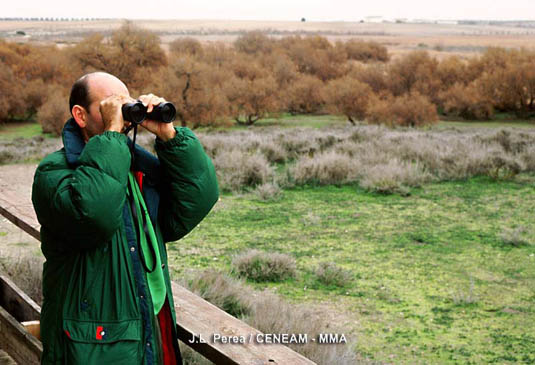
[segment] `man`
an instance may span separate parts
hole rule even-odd
[[[114,76],[100,72],[83,76],[73,86],[70,98],[71,117],[63,129],[63,148],[45,157],[38,167],[34,178],[32,199],[41,227],[42,250],[46,260],[43,271],[43,304],[41,316],[41,333],[43,344],[42,364],[182,364],[176,336],[176,321],[164,242],[176,241],[192,230],[206,215],[218,199],[218,188],[214,167],[195,135],[187,128],[145,119],[141,126],[156,135],[155,147],[158,158],[136,145],[133,159],[131,153],[132,142],[121,132],[130,124],[122,119],[121,105],[133,100],[124,84]],[[165,100],[151,94],[138,97],[148,108],[148,112]]]

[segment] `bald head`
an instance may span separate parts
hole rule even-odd
[[[69,101],[71,113],[75,121],[80,128],[83,136],[86,141],[91,137],[95,135],[100,134],[104,131],[104,127],[101,114],[99,108],[101,101],[113,95],[129,96],[129,92],[125,84],[118,78],[110,74],[103,72],[95,72],[84,75],[75,82],[72,87]]]
[[[107,95],[99,100],[101,100],[110,95],[109,92],[129,95],[126,85],[119,79],[113,75],[105,72],[93,72],[80,77],[73,85],[69,100],[69,106],[72,115],[73,106],[77,105],[81,106],[88,110],[91,103],[103,94]]]

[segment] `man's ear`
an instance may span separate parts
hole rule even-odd
[[[78,105],[74,105],[71,112],[75,121],[79,126],[81,128],[85,128],[87,124],[87,114],[86,110],[82,107]]]

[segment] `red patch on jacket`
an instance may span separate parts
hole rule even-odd
[[[69,338],[71,338],[71,336],[69,332],[70,331],[65,330],[64,331]]]
[[[97,326],[96,333],[96,339],[98,340],[102,340],[105,333],[104,328],[101,326]]]

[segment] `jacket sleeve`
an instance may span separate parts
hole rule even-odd
[[[158,216],[161,231],[165,242],[175,241],[181,238],[191,231],[208,213],[217,201],[219,197],[219,190],[215,170],[211,160],[205,152],[200,142],[191,130],[185,127],[175,127],[176,135],[173,139],[165,142],[157,137],[155,148],[161,165],[162,175],[162,184],[160,192],[160,202]]]
[[[106,243],[119,227],[122,219],[122,210],[125,200],[128,171],[130,167],[130,155],[125,136],[117,132],[107,131],[90,139],[85,146],[78,160],[79,165],[74,169],[68,167],[63,154],[63,160],[60,164],[57,157],[45,158],[37,168],[32,189],[32,201],[39,221],[43,227],[61,239],[61,249],[72,250],[88,249]]]

